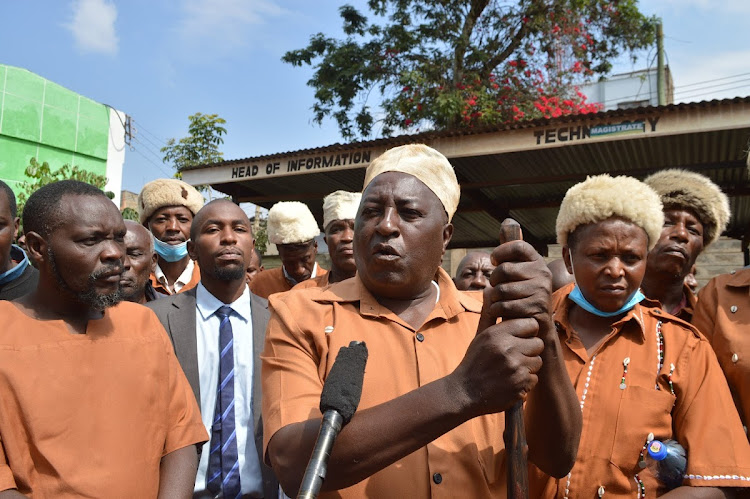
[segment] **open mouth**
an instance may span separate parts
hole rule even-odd
[[[373,249],[373,256],[383,258],[388,258],[388,259],[401,257],[400,255],[392,246],[380,243],[376,245]]]

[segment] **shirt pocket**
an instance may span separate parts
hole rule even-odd
[[[639,472],[637,466],[640,456],[649,434],[653,432],[654,438],[661,440],[671,438],[672,434],[672,417],[671,412],[676,398],[670,392],[637,386],[628,386],[623,392],[620,399],[612,450],[610,456],[610,462],[625,473]]]

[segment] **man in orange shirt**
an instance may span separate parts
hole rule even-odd
[[[139,195],[138,202],[140,221],[154,235],[154,247],[158,257],[156,267],[150,278],[152,286],[156,292],[165,295],[176,294],[196,287],[200,279],[199,269],[187,254],[187,243],[193,218],[205,203],[202,195],[193,187],[179,179],[158,179],[146,184]]]
[[[733,487],[750,487],[750,449],[733,406],[729,390],[708,342],[693,326],[662,311],[658,302],[645,299],[639,288],[647,267],[646,258],[661,236],[665,218],[658,194],[635,178],[598,175],[572,187],[563,199],[557,220],[557,237],[567,266],[576,281],[553,294],[554,318],[563,348],[564,361],[579,398],[584,423],[576,462],[568,477],[557,480],[535,474],[531,480],[533,497],[553,498],[566,497],[654,497],[669,493],[669,497],[731,497]],[[687,468],[678,473],[685,478],[671,490],[647,464],[647,450],[653,440],[664,441],[673,438],[687,450]]]
[[[251,291],[258,296],[266,299],[272,294],[291,290],[294,286],[309,279],[326,274],[326,270],[319,267],[315,259],[317,254],[317,243],[315,239],[320,233],[317,222],[307,206],[299,202],[278,202],[269,210],[267,224],[268,240],[277,246],[282,266],[276,269],[266,270],[255,277],[251,283]]]
[[[647,297],[660,301],[663,309],[687,322],[691,321],[696,302],[696,296],[685,281],[701,252],[720,237],[730,218],[729,200],[716,184],[702,174],[679,169],[667,169],[654,174],[644,179],[644,183],[656,191],[662,201],[665,220],[659,240],[649,254],[646,273],[641,288]]]
[[[354,220],[361,198],[361,193],[355,193],[343,191],[335,191],[324,198],[323,204],[324,218],[324,239],[328,247],[331,263],[331,270],[327,273],[305,281],[297,285],[294,289],[300,289],[310,287],[322,287],[353,277],[356,272],[356,266],[353,249]]]
[[[153,312],[139,305],[120,301],[120,284],[126,227],[117,208],[97,187],[71,180],[49,184],[32,194],[25,205],[24,222],[29,253],[41,274],[36,290],[15,302],[0,302],[3,326],[0,330],[0,497],[156,497],[191,498],[197,463],[196,445],[208,440],[197,405],[166,334]]]
[[[340,347],[362,339],[370,352],[358,411],[340,433],[331,454],[321,497],[504,497],[506,490],[503,411],[524,397],[529,459],[554,476],[565,476],[573,462],[581,420],[577,402],[561,361],[561,349],[548,314],[549,272],[541,256],[521,240],[498,246],[493,255],[507,274],[493,273],[495,288],[486,290],[483,314],[481,293],[458,291],[440,263],[453,232],[451,221],[461,193],[452,167],[444,155],[422,144],[392,148],[369,164],[362,199],[355,223],[354,251],[358,271],[355,277],[328,286],[278,294],[270,298],[271,315],[262,360],[264,439],[265,453],[286,493],[295,496],[320,426],[319,404],[322,387]],[[505,313],[523,318],[496,323],[496,317]]]

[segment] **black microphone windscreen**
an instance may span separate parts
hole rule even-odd
[[[323,386],[320,403],[320,410],[322,414],[329,410],[335,410],[342,416],[344,425],[348,423],[358,407],[362,391],[365,366],[368,356],[367,348],[365,342],[351,342],[350,347],[341,347]]]

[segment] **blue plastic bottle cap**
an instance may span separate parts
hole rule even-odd
[[[661,461],[665,459],[668,453],[667,448],[661,441],[657,440],[653,440],[648,447],[648,453],[650,457],[657,461]]]

